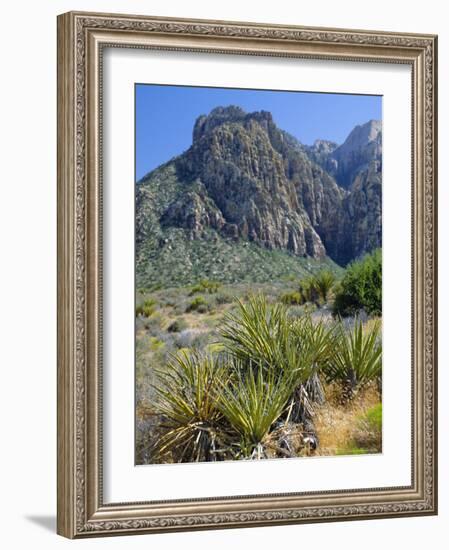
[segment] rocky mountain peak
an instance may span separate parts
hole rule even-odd
[[[334,167],[333,174],[339,184],[345,188],[349,188],[353,183],[357,175],[362,171],[367,170],[372,162],[375,162],[379,171],[381,170],[382,148],[382,123],[378,120],[371,120],[362,125],[357,125],[350,133],[344,143],[334,150],[330,156],[336,162]]]
[[[361,147],[368,144],[370,142],[376,140],[378,136],[382,129],[382,125],[381,121],[377,120],[370,120],[364,124],[355,126],[354,128],[350,133],[342,146],[349,147]]]
[[[269,125],[274,125],[272,114],[267,111],[258,111],[250,113],[245,112],[241,107],[233,105],[225,107],[216,107],[207,115],[202,115],[198,117],[195,123],[193,131],[193,142],[197,141],[203,137],[209,135],[216,128],[226,124],[239,123],[245,125],[254,120],[267,130]]]
[[[138,228],[136,234],[139,251],[139,265],[146,265],[145,250],[149,250],[149,242],[158,242],[162,247],[160,254],[164,256],[164,244],[171,235],[183,235],[188,242],[209,241],[211,233],[227,242],[248,243],[270,250],[279,250],[294,256],[318,258],[329,257],[338,263],[344,264],[364,252],[381,244],[381,173],[379,168],[381,151],[381,125],[377,120],[355,128],[341,147],[327,140],[317,140],[313,146],[304,146],[295,138],[279,128],[268,111],[246,112],[237,105],[214,108],[208,115],[201,115],[195,122],[191,147],[160,170],[146,176],[137,187]],[[370,211],[366,202],[368,195],[377,208]]]

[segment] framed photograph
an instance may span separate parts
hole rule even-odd
[[[70,12],[58,17],[58,533],[69,538],[142,533],[437,514],[436,366],[437,310],[436,162],[437,148],[437,36],[426,35]]]

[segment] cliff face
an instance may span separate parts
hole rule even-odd
[[[351,132],[343,144],[339,146],[330,142],[316,141],[313,147],[308,147],[308,154],[334,178],[341,188],[346,189],[348,193],[343,202],[343,212],[344,220],[342,227],[343,235],[337,241],[339,250],[327,252],[341,263],[345,263],[373,249],[382,245],[382,214],[381,210],[382,192],[382,132],[381,121],[371,120],[365,124],[356,126]]]
[[[230,238],[248,240],[270,249],[284,249],[296,255],[322,257],[326,254],[323,244],[301,202],[302,197],[298,190],[302,179],[299,171],[312,173],[311,161],[285,144],[283,135],[276,127],[269,113],[258,113],[247,115],[232,107],[233,117],[227,116],[226,110],[220,109],[205,119],[200,119],[195,126],[193,145],[187,152],[176,160],[177,175],[182,181],[194,183],[194,195],[186,195],[180,199],[182,206],[174,212],[171,208],[162,222],[184,228],[191,222],[184,219],[192,209],[192,201],[199,206],[194,230],[196,238],[208,224]],[[201,216],[200,212],[207,212],[207,216]]]
[[[368,171],[371,166],[374,162],[380,174],[381,169],[382,153],[382,144],[381,121],[372,120],[363,125],[355,127],[348,137],[345,142],[332,153],[332,157],[336,162],[335,178],[340,185],[347,188],[352,184],[359,173]]]
[[[136,237],[138,265],[144,266],[151,246],[161,246],[174,229],[188,241],[207,241],[212,235],[230,242],[250,243],[263,249],[284,251],[298,257],[323,258],[327,256],[342,264],[381,244],[381,128],[377,120],[355,128],[342,146],[321,140],[310,147],[303,146],[293,137],[276,126],[269,112],[246,113],[237,106],[215,108],[208,116],[200,116],[194,125],[192,146],[184,153],[166,165],[154,171],[137,183],[136,208]]]

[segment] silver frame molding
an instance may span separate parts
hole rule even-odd
[[[71,12],[58,16],[58,509],[57,532],[68,538],[156,532],[427,515],[437,514],[437,132],[437,36],[429,35],[331,29],[246,23]],[[104,47],[146,48],[213,53],[409,64],[412,70],[412,248],[412,411],[412,485],[404,487],[233,497],[150,502],[134,503],[104,504],[102,494],[102,238],[102,176],[101,129],[102,51]]]

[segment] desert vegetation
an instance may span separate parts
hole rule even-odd
[[[380,101],[375,119],[371,109],[365,123],[355,125],[342,142],[336,143],[318,135],[311,145],[278,125],[271,111],[271,93],[265,110],[246,111],[238,104],[244,95],[246,104],[259,91],[233,90],[234,103],[212,106],[200,91],[192,111],[195,121],[191,128],[178,127],[177,108],[179,96],[173,96],[173,110],[165,111],[170,124],[158,128],[146,117],[158,100],[151,86],[141,85],[135,112],[151,143],[169,128],[186,134],[190,147],[174,156],[161,154],[156,167],[143,148],[136,158],[139,176],[135,189],[136,372],[136,463],[141,464],[263,459],[380,452],[382,447],[382,343],[381,336],[382,292],[381,256],[382,238],[382,128]],[[314,95],[310,113],[326,122]],[[303,110],[307,95],[289,94]],[[333,134],[335,120],[331,117],[328,131]],[[165,98],[170,97],[170,87],[165,87]],[[219,100],[212,89],[206,93]]]
[[[342,269],[328,267],[312,270],[303,277],[286,276],[269,283],[225,283],[203,278],[185,287],[138,289],[136,309],[136,455],[138,464],[249,459],[286,458],[301,456],[376,453],[382,450],[382,407],[381,403],[382,355],[381,326],[381,253],[376,251]]]

